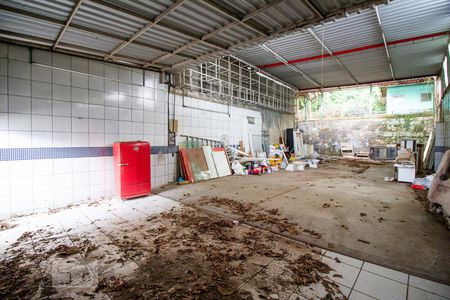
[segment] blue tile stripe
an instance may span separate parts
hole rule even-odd
[[[72,158],[93,157],[112,156],[112,147],[50,147],[48,148],[0,148],[0,161],[34,160],[45,159]],[[151,149],[151,154],[163,154],[178,153],[178,146],[171,147],[165,146],[153,146]]]

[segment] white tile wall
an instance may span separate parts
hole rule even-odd
[[[227,114],[228,112],[226,105],[192,98],[186,96],[184,101],[185,107],[182,104],[182,97],[177,95],[175,98],[175,118],[179,120],[179,134],[195,136],[220,141],[222,135],[226,134],[231,144],[238,144],[240,140],[244,138],[243,124],[247,121],[247,116],[255,117],[255,125],[248,124],[248,131],[253,134],[261,134],[262,126],[262,117],[260,112],[252,110],[236,107],[230,107],[230,115]],[[155,111],[155,127],[158,122],[159,117],[162,124],[167,124],[167,120],[163,121],[163,117],[167,118],[165,114],[160,115]],[[173,98],[171,95],[170,108],[170,114],[173,114]],[[204,111],[195,108],[211,110],[216,112]],[[184,139],[179,136],[179,143]]]
[[[110,146],[116,140],[148,140],[152,146],[167,146],[168,87],[159,83],[159,74],[89,59],[19,46],[0,43],[0,47],[9,49],[0,54],[0,148],[17,147],[95,147]],[[114,194],[114,182],[112,157],[52,159],[45,160],[1,162],[0,217],[51,208]],[[175,96],[175,116],[179,121],[179,133],[218,140],[224,134],[229,135],[231,143],[237,143],[242,137],[242,123],[248,115],[256,118],[256,125],[249,125],[250,132],[261,133],[261,113],[239,108],[230,108],[231,116],[219,112],[228,112],[225,105],[185,97],[185,105],[219,111],[217,113],[207,112],[192,108],[182,107],[181,96]],[[178,164],[176,155],[152,155],[152,186],[159,186],[176,179]],[[171,114],[174,97],[170,95]],[[5,170],[15,170],[12,175]],[[34,64],[30,63],[30,53]]]

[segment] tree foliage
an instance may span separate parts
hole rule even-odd
[[[333,117],[353,117],[374,114],[384,113],[386,109],[386,104],[379,87],[365,87],[361,88],[355,88],[345,89],[327,92],[319,92],[307,94],[305,106],[309,105],[312,113],[318,117],[322,118]]]

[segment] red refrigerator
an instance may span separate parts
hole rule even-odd
[[[117,142],[113,144],[113,150],[115,173],[115,182],[117,194],[123,199],[127,199],[147,195],[151,193],[150,146],[149,142],[137,141],[131,142]]]

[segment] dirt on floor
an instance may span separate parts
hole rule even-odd
[[[441,224],[437,218],[427,212],[426,191],[413,190],[407,183],[385,181],[385,177],[394,177],[394,169],[391,162],[383,162],[354,159],[328,159],[321,161],[318,169],[307,169],[297,172],[277,172],[273,174],[258,176],[231,176],[183,186],[167,186],[156,191],[159,195],[192,205],[214,214],[227,216],[307,243],[404,272],[450,284],[450,274],[447,270],[450,266],[450,232]],[[258,215],[270,211],[276,214],[265,216]],[[278,220],[274,223],[270,217],[275,215]],[[423,253],[433,253],[433,255],[423,255]]]
[[[188,206],[183,206],[148,218],[134,230],[121,230],[114,233],[114,246],[119,248],[126,255],[114,263],[122,263],[126,260],[137,262],[140,267],[124,274],[112,272],[98,272],[95,286],[72,291],[71,298],[95,298],[101,295],[116,299],[285,299],[299,287],[320,284],[325,290],[324,299],[346,299],[333,279],[338,274],[330,275],[331,268],[320,260],[321,254],[317,249],[244,224],[239,221],[213,215]],[[77,243],[72,243],[49,228],[31,232],[26,232],[9,247],[0,261],[0,299],[60,298],[67,294],[67,285],[61,291],[55,283],[54,270],[47,266],[59,261],[69,264],[80,260],[88,266],[94,262],[101,265],[110,263],[110,259],[100,242],[86,238],[72,238]],[[245,205],[227,198],[205,198],[201,201],[237,212],[244,219],[252,220],[275,227],[281,232],[295,232],[302,229],[281,216],[278,210],[254,209],[253,205]],[[271,261],[277,262],[274,270],[267,267]],[[138,236],[134,235],[135,230],[146,234]],[[87,267],[86,273],[94,267]],[[82,274],[88,279],[90,274]]]
[[[16,227],[18,225],[5,221],[0,221],[0,231],[2,231]]]

